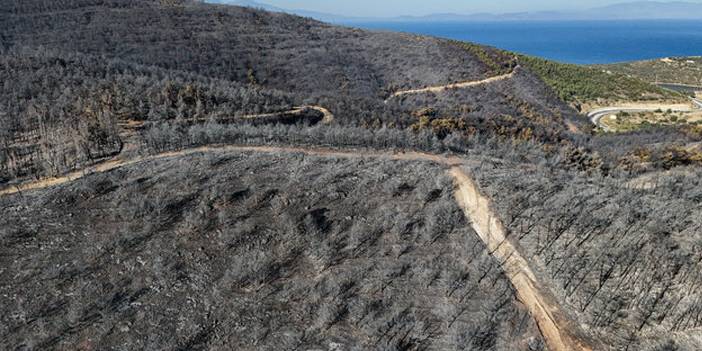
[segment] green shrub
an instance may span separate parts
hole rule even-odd
[[[672,98],[679,97],[679,94],[665,90],[644,81],[621,74],[608,72],[595,68],[571,64],[566,64],[530,56],[517,54],[503,50],[460,41],[451,41],[449,42],[468,51],[477,57],[490,68],[493,75],[510,73],[517,64],[524,66],[541,78],[562,100],[568,103],[582,103],[604,99],[639,100],[652,97]]]
[[[565,64],[540,58],[523,55],[519,55],[519,63],[528,68],[537,75],[556,92],[562,100],[569,103],[586,102],[602,99],[613,100],[617,99],[626,100],[641,100],[648,96],[658,96],[664,98],[678,97],[677,94],[664,90],[646,82],[617,73],[609,73],[598,69],[571,64]]]

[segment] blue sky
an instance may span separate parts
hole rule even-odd
[[[567,1],[559,0],[490,0],[486,1],[468,0],[260,0],[260,2],[288,9],[303,9],[352,16],[387,16],[410,15],[423,15],[435,13],[457,13],[466,14],[480,12],[487,12],[500,13],[530,11],[583,9],[625,2],[630,2],[634,0],[591,0]],[[687,0],[691,2],[701,3],[701,0]]]

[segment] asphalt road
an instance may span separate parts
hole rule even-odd
[[[692,107],[680,107],[672,108],[671,106],[661,105],[660,106],[632,107],[607,107],[591,111],[587,115],[593,124],[606,132],[610,132],[612,130],[602,123],[601,124],[601,119],[606,116],[623,112],[635,113],[642,112],[652,112],[658,110],[671,110],[674,112],[689,112],[695,109]],[[702,100],[696,99],[691,99],[695,107],[702,110]]]

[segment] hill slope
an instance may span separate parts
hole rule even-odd
[[[187,3],[180,6],[164,6],[152,1],[139,2],[117,1],[83,1],[73,9],[61,12],[59,19],[44,11],[53,2],[45,0],[16,1],[3,0],[8,6],[2,15],[4,44],[7,48],[21,46],[43,46],[64,52],[103,55],[135,63],[156,66],[167,69],[191,72],[259,87],[294,92],[300,100],[309,100],[325,105],[345,122],[371,121],[378,118],[384,123],[408,124],[411,111],[427,106],[386,106],[383,102],[391,93],[399,90],[478,80],[494,75],[494,69],[478,57],[442,40],[405,34],[372,32],[336,27],[311,20],[278,13],[267,13],[248,8]],[[513,104],[496,97],[490,104],[490,114],[515,113]],[[549,96],[539,96],[540,101],[558,107],[558,101]],[[499,58],[499,65],[509,65],[512,57]],[[447,110],[445,114],[455,114],[456,110]],[[516,96],[520,92],[508,92]]]
[[[488,164],[472,169],[479,183],[495,202],[495,208],[528,256],[539,262],[561,304],[568,307],[596,338],[611,350],[698,350],[702,345],[702,320],[698,311],[702,310],[699,291],[702,284],[700,272],[702,232],[702,209],[698,204],[702,191],[699,168],[682,169],[674,173],[659,173],[643,179],[593,179],[540,167],[520,167],[515,172],[515,165]]]
[[[386,147],[412,147],[427,150],[465,150],[465,146],[492,139],[520,144],[544,145],[534,153],[538,159],[542,151],[562,159],[561,150],[584,148],[588,159],[598,159],[599,143],[587,139],[592,125],[573,109],[614,100],[671,98],[671,94],[623,75],[610,75],[602,71],[526,57],[487,47],[401,33],[373,32],[333,26],[305,18],[232,6],[218,6],[189,1],[80,0],[60,2],[45,0],[2,0],[0,15],[2,73],[10,78],[1,87],[0,122],[11,127],[0,133],[0,183],[30,176],[55,175],[132,150],[159,149],[214,141],[225,142],[308,143],[361,146],[365,142]],[[284,114],[298,106],[318,106],[334,114],[334,122],[322,131],[291,126],[273,131],[275,122],[222,132],[215,127],[204,130],[198,124],[243,124],[235,118],[251,114]],[[653,131],[653,145],[698,139],[697,132],[675,135]],[[396,93],[455,84],[466,87],[406,95]],[[630,138],[631,145],[616,151],[625,155],[632,149],[651,147]],[[601,155],[615,167],[620,156]],[[598,162],[581,161],[580,168],[589,168]],[[509,74],[506,80],[489,79]]]
[[[702,58],[698,57],[676,57],[674,58],[668,58],[615,64],[598,66],[600,68],[618,72],[642,79],[649,82],[658,83],[667,83],[689,85],[698,87],[702,90]]]
[[[0,198],[4,214],[0,220],[0,262],[1,348],[72,349],[81,344],[90,349],[134,348],[278,350],[296,348],[388,349],[481,350],[539,350],[543,343],[534,323],[515,296],[507,278],[476,235],[453,199],[453,185],[442,169],[430,164],[400,162],[228,153],[212,153],[145,162],[50,189]]]
[[[127,137],[116,126],[136,121],[177,123],[171,134],[184,132],[183,120],[210,120],[256,113],[273,113],[304,105],[319,105],[334,114],[334,127],[427,131],[441,140],[449,135],[494,137],[558,144],[568,139],[573,126],[586,131],[589,123],[581,118],[528,69],[518,69],[513,55],[490,48],[471,51],[441,39],[395,33],[373,32],[337,27],[299,17],[232,6],[216,6],[187,1],[87,0],[60,2],[45,0],[3,0],[0,13],[3,71],[9,78],[1,88],[5,104],[0,104],[0,118],[13,127],[4,133],[0,158],[3,164],[1,178],[7,180],[29,175],[53,175],[121,152]],[[446,93],[388,99],[394,93],[405,90],[482,80],[514,71],[514,75],[499,84],[481,84]]]
[[[229,349],[526,350],[619,349],[699,350],[699,174],[683,167],[702,162],[697,147],[702,135],[673,128],[620,135],[594,135],[569,104],[612,96],[642,98],[652,87],[621,75],[521,57],[497,49],[406,34],[371,32],[332,26],[303,18],[243,8],[207,5],[191,1],[73,0],[0,0],[0,73],[5,78],[0,89],[0,139],[0,349]],[[675,168],[642,176],[662,180],[641,188],[640,171]]]

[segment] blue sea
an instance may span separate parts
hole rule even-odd
[[[577,21],[563,22],[547,21],[511,22],[358,22],[344,23],[351,26],[369,29],[398,31],[435,36],[479,43],[526,54],[538,56],[562,62],[582,64],[610,63],[675,56],[702,56],[702,21]]]

